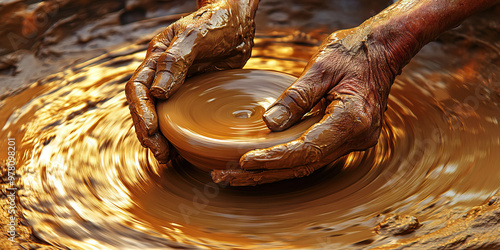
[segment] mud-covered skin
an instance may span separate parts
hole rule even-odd
[[[199,9],[195,12],[179,20],[168,27],[151,41],[145,59],[128,82],[125,88],[130,109],[137,135],[143,146],[149,148],[161,164],[169,161],[169,154],[173,148],[158,129],[158,119],[155,108],[156,99],[166,99],[176,91],[182,84],[186,76],[198,73],[243,67],[250,56],[252,47],[255,28],[254,17],[258,1],[220,0],[216,1],[198,1]]]
[[[296,140],[269,148],[250,151],[241,158],[240,163],[243,170],[273,169],[255,172],[236,170],[216,170],[211,174],[215,182],[228,182],[232,185],[254,185],[310,175],[313,171],[354,150],[363,150],[376,144],[380,133],[382,117],[390,87],[395,77],[389,66],[385,57],[378,52],[382,47],[369,41],[367,29],[359,27],[354,29],[335,32],[327,38],[318,51],[309,62],[299,79],[283,93],[264,115],[264,119],[269,127],[275,131],[284,130],[298,121],[324,97],[329,104],[322,120],[314,125]],[[270,176],[265,177],[268,170]]]
[[[374,146],[377,142],[390,88],[396,76],[415,54],[427,43],[446,30],[455,26],[472,14],[500,2],[496,0],[475,1],[471,0],[436,1],[430,0],[415,1],[403,0],[397,2],[356,28],[338,31],[329,36],[308,64],[299,78],[267,111],[263,118],[271,130],[280,131],[290,127],[322,99],[329,101],[324,118],[304,133],[299,139],[269,148],[250,151],[240,159],[241,170],[218,170],[211,173],[215,182],[228,182],[232,185],[254,185],[304,176],[350,152]],[[242,67],[250,55],[254,30],[253,18],[258,1],[209,1],[199,0],[197,5],[205,5],[196,12],[176,22],[152,40],[145,60],[127,84],[126,91],[137,134],[143,146],[150,148],[160,162],[168,162],[169,144],[158,130],[158,121],[155,109],[155,98],[166,99],[180,87],[187,75],[202,72]]]
[[[396,3],[356,28],[338,31],[330,35],[312,58],[297,81],[285,91],[275,103],[271,105],[264,115],[264,119],[269,128],[274,131],[281,131],[293,125],[324,97],[329,103],[324,118],[308,130],[298,139],[288,143],[248,152],[240,160],[240,165],[243,170],[217,170],[211,174],[215,182],[225,182],[234,185],[254,185],[304,176],[350,152],[368,149],[376,144],[381,130],[383,115],[385,110],[390,89],[395,77],[416,53],[426,44],[443,32],[455,26],[473,13],[498,3],[498,1],[476,1],[466,0],[444,1],[416,1],[404,0]],[[270,171],[267,179],[265,171]]]

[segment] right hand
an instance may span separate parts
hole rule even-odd
[[[125,91],[137,136],[143,147],[149,148],[160,163],[168,162],[173,148],[159,130],[158,119],[155,106],[157,99],[167,99],[181,86],[187,76],[198,73],[237,68],[242,68],[250,56],[255,30],[254,18],[255,8],[248,6],[243,6],[238,1],[220,0],[206,5],[200,8],[195,12],[173,23],[151,40],[145,58],[126,85]]]
[[[213,170],[212,177],[216,183],[224,182],[234,186],[256,185],[306,176],[318,169],[353,151],[366,150],[377,143],[381,130],[383,117],[391,85],[403,65],[401,60],[406,54],[391,53],[385,37],[376,36],[370,21],[363,25],[347,30],[340,30],[333,33],[326,39],[311,59],[300,76],[267,110],[263,118],[270,129],[274,131],[282,131],[300,121],[304,115],[323,100],[327,105],[324,116],[320,121],[313,125],[296,140],[266,148],[252,150],[241,157],[240,162],[241,169],[231,170]]]

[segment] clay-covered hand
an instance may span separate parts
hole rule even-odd
[[[391,85],[403,66],[409,52],[395,47],[390,47],[385,38],[376,36],[371,26],[363,25],[354,29],[337,31],[328,37],[310,61],[301,75],[264,114],[264,119],[270,129],[274,131],[284,130],[296,123],[321,100],[326,100],[327,106],[324,117],[317,123],[311,127],[299,138],[293,141],[268,148],[254,150],[247,153],[240,159],[241,170],[218,170],[211,174],[215,182],[228,182],[232,185],[254,185],[305,176],[346,154],[353,151],[366,149],[376,144],[381,130],[383,114],[385,110]]]
[[[234,0],[216,0],[212,1],[201,1],[203,6],[193,13],[177,21],[169,26],[162,32],[152,39],[143,62],[137,69],[126,85],[126,94],[136,133],[142,145],[150,149],[161,164],[169,161],[169,154],[173,148],[158,129],[158,119],[155,107],[156,99],[166,99],[173,94],[182,84],[187,76],[198,73],[243,67],[250,56],[252,47],[255,27],[254,18],[256,7]]]
[[[354,29],[339,31],[330,35],[310,61],[299,79],[265,112],[264,119],[271,130],[279,131],[287,128],[295,123],[318,102],[324,98],[328,103],[325,116],[296,140],[269,148],[250,151],[240,158],[241,170],[220,170],[212,172],[212,178],[217,182],[227,182],[231,185],[254,185],[305,176],[317,169],[352,151],[367,149],[377,143],[390,89],[395,77],[416,53],[427,43],[433,40],[443,32],[455,26],[472,14],[499,3],[498,0],[477,1],[473,0],[399,0],[378,14]]]

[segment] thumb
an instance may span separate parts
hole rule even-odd
[[[325,81],[321,74],[315,74],[310,70],[304,74],[289,87],[284,91],[274,104],[270,106],[264,114],[263,118],[268,127],[273,131],[281,131],[286,129],[301,120],[304,114],[310,111],[322,98],[328,91],[330,81]]]
[[[178,49],[180,43],[175,43],[163,53],[158,59],[155,78],[151,87],[150,91],[153,96],[159,99],[167,99],[183,84],[189,68],[192,64],[193,60],[193,53],[189,49],[187,53],[185,49]]]

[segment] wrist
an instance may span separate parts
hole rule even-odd
[[[398,73],[423,46],[436,38],[445,31],[457,26],[465,19],[471,15],[494,5],[499,2],[496,0],[422,0],[418,1],[410,0],[400,0],[387,8],[383,11],[361,25],[370,27],[373,39],[383,44],[385,50],[390,64],[398,65],[397,69]]]
[[[383,50],[386,62],[394,75],[395,76],[400,74],[403,68],[426,43],[419,37],[412,30],[408,28],[407,24],[394,18],[381,21],[374,20],[372,24],[370,24],[370,35],[368,36],[371,42],[381,47],[377,50],[382,52]]]

